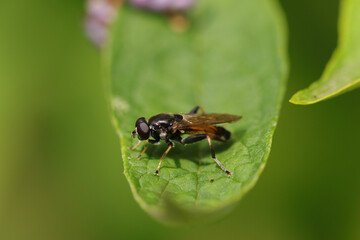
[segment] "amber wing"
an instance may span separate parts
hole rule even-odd
[[[183,119],[179,122],[174,123],[173,127],[176,129],[181,130],[192,128],[207,126],[219,124],[224,123],[228,123],[236,121],[242,118],[242,116],[227,114],[210,113],[208,114],[183,114]]]

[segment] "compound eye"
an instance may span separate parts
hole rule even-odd
[[[149,127],[145,119],[146,118],[139,118],[136,123],[136,125],[138,136],[140,140],[145,140],[149,138],[150,134]]]

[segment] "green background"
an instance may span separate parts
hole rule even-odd
[[[288,21],[291,70],[286,94],[268,163],[255,188],[246,195],[231,214],[217,223],[192,227],[169,228],[158,223],[145,213],[134,200],[124,176],[118,139],[110,123],[101,73],[100,53],[85,38],[82,27],[84,8],[84,1],[37,1],[26,2],[4,1],[0,3],[0,216],[0,239],[220,239],[360,239],[360,161],[359,157],[360,135],[360,96],[358,90],[313,106],[296,106],[287,102],[293,93],[318,79],[336,44],[337,32],[338,0],[281,0]]]

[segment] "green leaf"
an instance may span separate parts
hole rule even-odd
[[[113,110],[113,120],[120,139],[125,174],[135,198],[142,208],[157,218],[169,222],[191,221],[201,218],[209,219],[227,212],[256,182],[265,165],[270,149],[272,137],[275,128],[284,91],[287,71],[284,23],[280,9],[275,1],[263,0],[224,0],[197,1],[196,7],[189,13],[190,27],[183,33],[175,32],[169,23],[169,17],[145,12],[126,6],[122,9],[111,34],[111,40],[104,54],[105,74],[111,85],[111,99]],[[162,112],[186,113],[198,104],[202,105],[206,112],[229,113],[243,116],[243,120],[223,126],[232,132],[232,140],[226,143],[213,143],[218,158],[226,168],[234,173],[230,178],[213,161],[206,141],[184,146],[178,143],[163,161],[159,176],[153,175],[162,154],[166,148],[166,144],[151,146],[141,159],[137,160],[141,147],[132,152],[129,148],[137,143],[131,136],[137,118],[142,117],[148,118]]]
[[[297,92],[290,100],[291,103],[303,105],[312,104],[344,93],[354,89],[360,87],[360,16],[360,0],[343,0],[342,2],[339,23],[339,36],[338,45],[324,71],[320,79],[312,84],[307,88]]]

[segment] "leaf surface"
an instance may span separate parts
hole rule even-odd
[[[320,79],[309,86],[308,88],[301,90],[294,94],[290,100],[293,104],[306,105],[316,103],[324,100],[344,93],[354,89],[360,87],[360,16],[360,0],[343,0],[342,2],[339,23],[339,36],[338,45],[326,67]]]
[[[110,85],[113,120],[120,139],[125,174],[135,198],[142,208],[157,218],[167,222],[192,221],[199,218],[210,218],[226,212],[232,206],[254,185],[265,165],[270,149],[272,137],[275,128],[284,91],[287,71],[284,23],[280,9],[275,1],[261,0],[223,0],[198,1],[188,16],[190,27],[183,33],[175,32],[169,23],[169,17],[145,12],[126,6],[122,9],[111,34],[111,40],[104,54],[105,76]],[[213,143],[219,161],[234,174],[228,178],[213,160],[206,141],[184,146],[178,143],[163,161],[159,176],[153,175],[162,154],[167,147],[164,143],[159,146],[151,146],[142,158],[137,160],[141,147],[132,152],[129,148],[137,143],[131,136],[137,118],[142,117],[148,118],[161,112],[188,113],[195,105],[202,105],[206,112],[223,113],[242,115],[243,119],[235,123],[222,125],[232,132],[232,139],[226,143]]]

